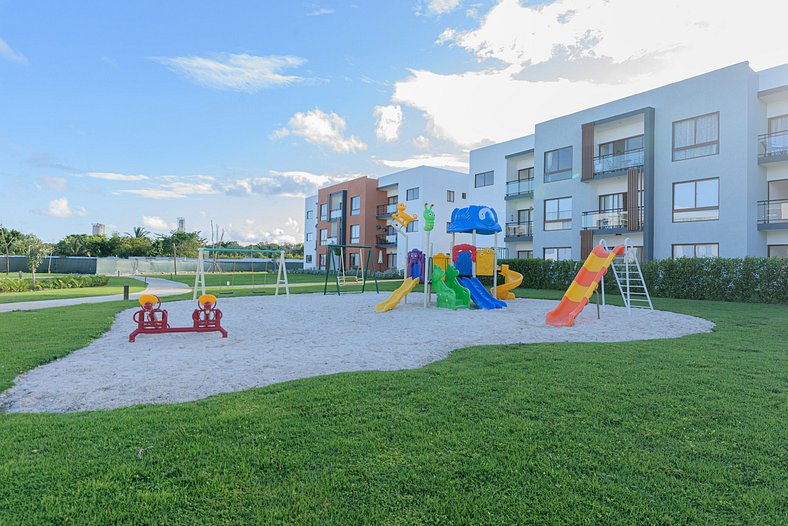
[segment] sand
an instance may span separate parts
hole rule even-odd
[[[509,301],[509,308],[495,311],[423,309],[421,294],[412,294],[408,302],[387,313],[373,313],[374,305],[388,297],[388,293],[373,293],[336,296],[314,294],[228,298],[218,300],[230,338],[222,339],[218,333],[194,334],[139,335],[135,344],[126,341],[133,328],[132,309],[119,313],[111,329],[84,349],[18,376],[15,386],[0,395],[0,407],[9,412],[66,412],[116,408],[138,404],[157,404],[193,401],[219,393],[232,392],[307,377],[361,370],[393,370],[417,368],[446,357],[452,350],[475,345],[547,342],[620,341],[678,337],[712,330],[714,324],[700,318],[661,311],[635,311],[629,316],[624,308],[606,307],[597,321],[595,305],[587,307],[572,327],[547,327],[544,317],[558,302],[532,299]],[[190,325],[192,301],[165,303],[172,325]]]

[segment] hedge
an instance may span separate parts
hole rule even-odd
[[[775,303],[788,304],[788,259],[747,257],[742,259],[730,258],[685,258],[645,261],[642,266],[644,276],[650,295],[654,297],[757,303]],[[573,280],[581,265],[579,261],[550,261],[539,259],[511,259],[500,261],[509,265],[511,269],[523,274],[523,287],[530,288],[565,290]],[[606,291],[617,293],[618,289],[611,272],[606,282]]]
[[[109,283],[109,277],[98,275],[74,275],[74,276],[55,278],[37,278],[35,282],[35,288],[33,288],[32,278],[22,278],[0,279],[0,293],[9,292],[24,292],[32,290],[40,290],[63,289],[79,288],[105,286]]]

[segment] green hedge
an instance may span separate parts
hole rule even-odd
[[[0,280],[0,293],[9,292],[24,292],[32,290],[66,289],[104,286],[109,283],[109,278],[105,276],[93,275],[77,275],[73,276],[56,278],[37,278],[33,289],[32,278],[26,278],[20,279],[16,278]]]
[[[747,257],[743,259],[715,258],[685,258],[647,261],[641,266],[650,294],[655,297],[760,303],[779,303],[788,304],[788,259]],[[524,274],[523,287],[530,288],[565,290],[573,280],[582,263],[575,261],[547,261],[539,259],[511,259],[500,261],[509,264],[511,269]],[[606,279],[606,291],[618,293],[614,279]]]

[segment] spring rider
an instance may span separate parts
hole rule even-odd
[[[221,326],[222,312],[216,307],[217,301],[216,296],[209,294],[204,294],[198,300],[198,308],[193,311],[192,316],[193,325],[189,327],[170,327],[167,310],[161,308],[161,301],[156,295],[144,295],[139,298],[141,309],[134,313],[133,320],[138,326],[129,336],[129,342],[134,342],[138,334],[153,334],[195,332],[221,332],[223,339],[228,337],[227,331]]]

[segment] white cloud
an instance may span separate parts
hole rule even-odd
[[[422,0],[417,9],[417,14],[439,15],[451,12],[460,6],[460,0]]]
[[[517,0],[502,0],[484,15],[475,29],[464,31],[448,28],[438,37],[437,42],[459,47],[469,52],[483,65],[482,69],[445,74],[413,69],[408,77],[396,83],[392,102],[410,106],[422,111],[433,134],[464,146],[477,146],[488,141],[499,141],[530,133],[535,123],[748,59],[756,70],[786,62],[784,48],[775,44],[775,36],[783,33],[788,4],[765,0],[753,0],[746,5],[710,0],[654,2],[650,0],[558,0],[547,3],[523,5]]]
[[[430,142],[429,138],[423,135],[419,135],[413,139],[413,145],[420,149],[425,149],[429,147],[430,143]]]
[[[160,216],[143,216],[141,221],[143,226],[153,231],[160,232],[168,232],[175,229],[176,225],[173,223],[169,223]]]
[[[144,175],[128,175],[119,173],[105,172],[88,172],[83,175],[90,178],[112,181],[122,181],[126,182],[133,181],[140,181],[150,179]]]
[[[393,142],[399,140],[399,134],[403,121],[403,113],[400,105],[388,105],[386,106],[375,106],[373,112],[376,119],[376,135],[378,139],[387,142]]]
[[[68,180],[62,177],[52,176],[41,176],[38,181],[39,188],[44,188],[60,192],[64,192],[68,190]]]
[[[146,198],[159,200],[164,199],[175,199],[184,198],[190,196],[197,196],[217,194],[222,191],[212,183],[208,182],[170,182],[154,187],[138,189],[129,189],[121,190],[115,193],[122,194],[129,194],[138,195]]]
[[[48,208],[43,214],[51,217],[60,218],[82,217],[87,215],[87,211],[81,206],[72,207],[66,197],[62,197],[50,201]]]
[[[327,15],[335,13],[335,9],[331,8],[318,8],[306,14],[306,16],[314,17]]]
[[[249,218],[244,220],[241,224],[229,224],[227,228],[228,238],[236,240],[242,244],[249,244],[263,242],[294,243],[297,241],[295,236],[291,234],[287,234],[283,229],[278,229],[269,230],[258,225],[254,219]]]
[[[202,56],[156,57],[151,59],[166,66],[174,72],[197,84],[210,88],[249,92],[255,92],[268,87],[289,85],[315,80],[292,75],[284,75],[280,71],[302,66],[307,60],[298,56],[280,55],[258,56],[254,55],[221,53],[210,57]]]
[[[348,180],[361,176],[361,174],[343,174],[337,175],[317,174],[301,171],[280,171],[270,170],[268,176],[238,179],[226,185],[224,189],[230,195],[271,195],[301,198],[317,193],[318,188]]]
[[[463,171],[467,171],[469,166],[467,154],[424,154],[401,160],[377,160],[378,163],[391,168],[402,169],[414,168],[420,166],[428,166]]]
[[[355,135],[344,136],[346,121],[336,113],[326,113],[316,108],[305,113],[299,112],[293,115],[290,120],[287,128],[282,128],[273,132],[269,137],[273,139],[282,138],[292,134],[303,138],[308,142],[322,146],[327,146],[339,153],[350,153],[365,150],[368,146]]]
[[[285,226],[290,229],[296,232],[296,234],[300,230],[298,221],[291,217],[288,217],[285,223]]]
[[[24,64],[28,64],[28,60],[26,56],[20,52],[16,51],[4,40],[0,37],[0,57],[3,57],[10,61],[19,63]]]

